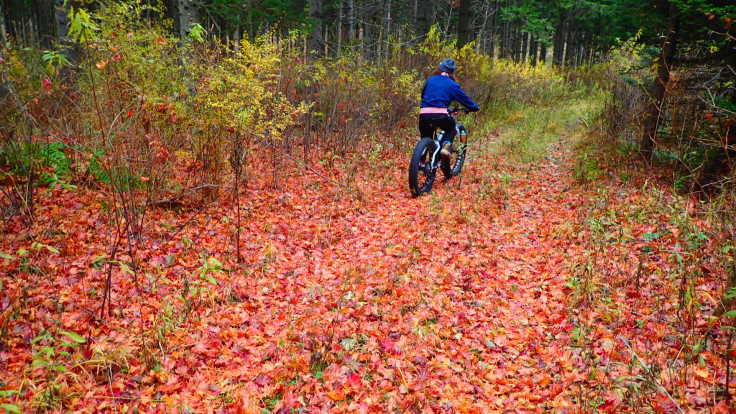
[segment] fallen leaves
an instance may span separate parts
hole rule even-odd
[[[64,401],[72,411],[97,406],[102,396],[110,410],[125,406],[164,410],[187,406],[190,410],[247,413],[301,409],[317,412],[422,412],[562,411],[579,404],[577,391],[606,385],[608,370],[586,365],[578,344],[589,344],[600,364],[629,357],[608,325],[637,334],[657,329],[660,337],[666,336],[648,305],[637,308],[643,316],[619,315],[615,309],[568,308],[573,291],[568,257],[582,257],[587,242],[569,223],[579,223],[586,193],[569,185],[558,164],[543,164],[520,175],[506,192],[505,208],[488,210],[476,191],[485,181],[477,179],[488,161],[478,157],[468,165],[466,182],[439,184],[431,197],[409,199],[398,167],[385,186],[366,191],[358,202],[333,189],[316,188],[298,176],[288,177],[288,192],[281,193],[254,179],[241,202],[249,213],[243,221],[243,263],[235,262],[230,239],[235,227],[229,205],[215,205],[202,212],[152,211],[150,226],[134,244],[141,267],[137,281],[120,266],[111,266],[116,316],[102,325],[96,315],[110,234],[105,232],[101,202],[91,189],[72,193],[53,190],[45,205],[39,206],[39,225],[59,228],[60,234],[38,242],[59,248],[61,254],[33,257],[44,276],[19,267],[19,260],[0,260],[0,271],[13,272],[0,295],[0,329],[7,334],[6,349],[0,349],[0,362],[7,368],[0,377],[10,388],[28,387],[21,382],[35,356],[30,341],[46,329],[79,344],[79,352],[57,361],[72,371],[77,381],[65,381],[65,387],[78,398]],[[659,250],[661,242],[680,233],[631,226],[640,248]],[[600,412],[619,412],[627,403],[620,393],[606,392],[599,399]],[[32,239],[2,239],[0,251],[31,250]],[[699,383],[711,385],[719,381],[710,365],[692,371]],[[631,285],[620,290],[621,300],[643,300],[647,293]],[[50,386],[57,378],[45,371],[32,379],[36,387]],[[656,397],[651,406],[663,413],[673,409],[666,399]],[[12,401],[30,403],[35,396],[27,389]],[[218,268],[215,276],[202,270],[204,265]],[[401,166],[406,161],[398,155],[393,162]],[[688,404],[704,406],[695,396]],[[657,261],[650,272],[665,265]],[[596,328],[584,330],[581,321]]]

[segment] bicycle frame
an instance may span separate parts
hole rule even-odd
[[[434,151],[432,155],[430,165],[432,169],[436,169],[440,165],[436,162],[437,156],[441,150],[441,140],[444,135],[444,131],[438,132],[436,130],[434,135],[433,140],[435,144],[434,147]]]
[[[431,168],[436,169],[438,166],[437,160],[437,156],[441,150],[442,137],[443,139],[445,131],[438,128],[435,131],[433,139],[435,149],[432,155],[430,164]],[[455,116],[452,113],[451,115],[455,121],[456,138],[462,135],[467,135],[467,130],[464,125],[458,122]]]

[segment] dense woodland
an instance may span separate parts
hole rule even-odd
[[[456,38],[459,47],[474,41],[477,52],[521,62],[550,61],[558,65],[581,65],[600,61],[612,46],[641,32],[640,42],[659,46],[661,36],[667,27],[670,14],[675,14],[681,39],[707,47],[727,41],[727,31],[720,17],[728,13],[731,6],[729,1],[603,1],[581,0],[559,1],[522,0],[488,1],[391,0],[373,1],[349,0],[177,1],[165,1],[163,12],[172,22],[172,29],[184,36],[193,24],[201,24],[210,34],[237,43],[240,38],[252,39],[265,33],[277,33],[284,36],[295,30],[307,33],[308,48],[320,56],[331,56],[359,52],[365,57],[378,62],[388,58],[395,48],[420,43],[433,25],[437,25],[445,38]],[[0,35],[49,48],[66,33],[69,7],[95,3],[82,1],[44,1],[4,0],[1,12]],[[699,57],[704,50],[687,50]]]
[[[736,311],[736,6],[730,0],[129,0],[0,0],[0,409],[6,412],[447,413],[508,412],[735,412]],[[460,176],[438,181],[430,194],[413,198],[407,186],[407,164],[417,141],[416,120],[423,81],[447,56],[457,60],[460,86],[482,106],[479,113],[459,116],[469,129],[466,164]]]

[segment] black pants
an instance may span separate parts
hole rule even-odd
[[[419,121],[418,125],[421,138],[422,137],[427,137],[432,138],[436,128],[442,129],[445,133],[444,140],[452,142],[456,134],[455,121],[449,114],[421,114],[419,117]]]

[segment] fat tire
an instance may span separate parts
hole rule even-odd
[[[409,185],[412,195],[416,197],[431,191],[436,173],[430,169],[424,171],[420,168],[425,154],[431,154],[434,150],[434,141],[430,138],[421,138],[415,147],[409,166],[408,177]],[[426,181],[421,185],[419,181],[421,173],[425,175]]]
[[[451,165],[452,158],[447,156],[443,156],[441,159],[440,168],[442,171],[445,178],[449,180],[449,179],[453,177],[453,169]]]
[[[465,143],[460,145],[461,146],[455,159],[455,161],[451,172],[453,177],[459,175],[462,171],[466,157],[467,153],[467,144]]]
[[[466,156],[466,150],[467,152],[466,144],[461,144],[460,149],[455,152],[452,156],[442,158],[440,166],[444,176],[447,180],[460,174],[462,170]]]

